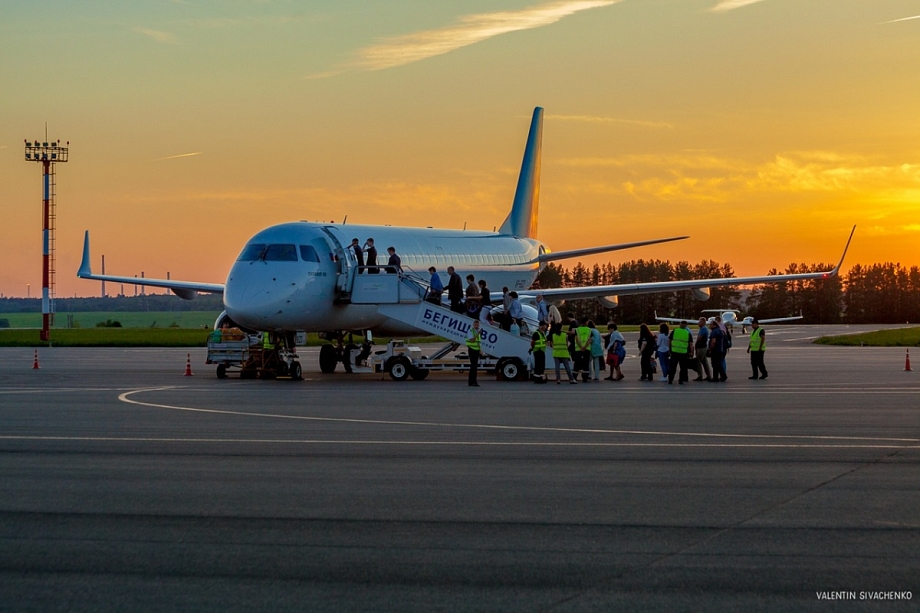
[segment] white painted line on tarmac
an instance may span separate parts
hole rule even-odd
[[[372,424],[394,426],[411,426],[516,431],[562,433],[631,435],[755,439],[872,441],[920,443],[920,438],[859,437],[849,436],[796,435],[767,435],[658,431],[597,429],[581,428],[564,428],[486,424],[467,424],[463,423],[377,420],[350,418],[340,418],[264,413],[188,407],[145,402],[128,398],[132,395],[150,392],[172,390],[172,387],[138,389],[123,393],[117,398],[123,402],[143,406],[190,412],[240,416],[326,422]]]
[[[22,388],[6,389],[0,390],[0,395],[15,394],[50,393],[88,391],[96,392],[101,391],[119,391],[130,390],[133,388],[125,387],[103,388],[71,387],[56,388],[50,387],[45,387],[41,388]]]
[[[548,447],[559,448],[563,447],[634,448],[751,448],[774,449],[856,449],[871,450],[892,449],[905,450],[920,449],[920,445],[847,444],[765,443],[639,443],[613,442],[553,442],[543,441],[521,442],[471,441],[430,440],[422,441],[396,440],[392,441],[343,439],[339,440],[305,439],[237,439],[126,437],[75,437],[53,436],[14,436],[0,435],[0,440],[21,441],[87,442],[136,442],[159,443],[196,443],[268,444],[329,445],[407,446],[506,447]]]

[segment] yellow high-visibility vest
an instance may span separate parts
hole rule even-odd
[[[765,351],[766,340],[765,337],[765,332],[763,328],[759,328],[756,330],[752,330],[749,341],[749,345],[750,351]]]
[[[553,334],[552,337],[553,349],[552,354],[554,358],[560,358],[571,359],[567,344],[567,333],[560,333],[558,334]]]
[[[679,327],[674,329],[671,341],[671,353],[685,354],[688,353],[689,349],[691,335],[688,329]]]
[[[543,332],[538,330],[537,333],[538,337],[534,342],[533,351],[545,351],[546,345],[546,337]]]
[[[467,338],[466,344],[471,350],[479,351],[481,346],[480,343],[480,336],[481,332],[477,330],[475,335],[471,338]]]

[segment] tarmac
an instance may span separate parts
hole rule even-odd
[[[860,331],[856,326],[768,326],[767,380],[751,381],[745,336],[735,335],[726,384],[639,382],[632,333],[624,381],[541,386],[480,375],[480,388],[469,388],[462,373],[433,373],[425,381],[394,382],[385,376],[318,373],[316,347],[303,351],[304,382],[218,379],[204,361],[205,349],[41,349],[39,370],[32,370],[33,349],[0,349],[0,611],[643,611],[914,611],[920,591],[920,349],[912,372],[905,372],[905,349],[815,346],[809,340],[822,334]],[[183,377],[188,353],[195,376]]]

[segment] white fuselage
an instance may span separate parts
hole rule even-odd
[[[259,330],[335,331],[370,330],[390,334],[412,333],[414,329],[380,314],[375,305],[360,305],[337,302],[337,286],[346,284],[352,274],[370,274],[358,270],[354,251],[348,247],[354,237],[363,245],[368,238],[374,238],[381,275],[388,260],[387,247],[395,247],[405,272],[427,282],[430,277],[427,268],[435,266],[446,288],[448,282],[447,267],[452,265],[463,280],[470,273],[478,280],[485,279],[494,299],[500,298],[502,286],[518,291],[528,289],[541,271],[537,259],[546,249],[540,241],[490,232],[401,227],[348,225],[296,222],[269,227],[252,237],[229,273],[224,290],[224,305],[229,316],[240,325]],[[266,253],[259,247],[270,247]]]

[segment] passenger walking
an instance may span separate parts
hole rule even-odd
[[[613,322],[608,322],[608,329],[610,332],[607,344],[607,362],[610,366],[610,376],[606,377],[606,380],[622,380],[624,377],[621,370],[622,363],[625,358],[625,339],[618,330],[617,324]],[[642,345],[642,341],[640,336],[640,352]],[[643,378],[639,380],[644,380],[645,375],[643,372]]]
[[[386,273],[391,274],[402,274],[401,262],[401,258],[397,255],[395,247],[392,246],[387,249],[389,256]]]
[[[509,294],[511,301],[509,306],[508,315],[511,321],[512,330],[513,332],[513,326],[517,326],[519,334],[526,331],[523,318],[524,316],[523,308],[516,291],[511,291]]]
[[[359,273],[365,265],[364,257],[364,253],[360,244],[358,238],[353,238],[350,247],[353,251],[356,259]]]
[[[459,274],[457,274],[453,266],[448,266],[447,271],[449,276],[447,285],[448,299],[450,303],[450,310],[459,313],[463,313],[463,291],[462,280]]]
[[[510,331],[511,322],[510,311],[510,307],[512,299],[508,287],[502,287],[502,299],[503,307],[500,324],[501,330]]]
[[[674,329],[669,336],[670,359],[668,373],[668,383],[672,384],[676,373],[678,375],[678,383],[682,384],[688,381],[688,361],[692,354],[693,350],[693,341],[691,332],[689,331],[687,322],[685,320],[680,322],[679,327]]]
[[[589,320],[587,325],[590,330],[590,352],[589,373],[593,376],[593,380],[599,382],[601,373],[605,372],[606,368],[604,362],[604,348],[602,336],[596,328],[594,322]]]
[[[549,323],[549,315],[548,306],[542,295],[538,294],[536,297],[537,320],[539,322],[545,322]]]
[[[467,286],[465,292],[465,306],[466,314],[470,317],[478,319],[479,315],[480,305],[479,288],[475,281],[474,275],[468,274],[466,278],[467,282]]]
[[[760,374],[759,379],[766,379],[768,375],[764,362],[764,355],[766,346],[765,331],[759,324],[758,319],[753,319],[751,323],[752,327],[747,351],[750,355],[752,369],[753,375],[748,378],[753,380],[758,379],[758,370]]]
[[[728,379],[724,368],[725,346],[724,347],[725,334],[714,319],[710,324],[709,356],[712,364],[712,382],[723,382]]]
[[[657,345],[656,340],[648,325],[644,323],[640,325],[640,331],[638,343],[640,354],[640,364],[641,372],[640,381],[652,381],[654,373],[653,365]]]
[[[470,364],[468,382],[468,386],[478,387],[479,385],[477,380],[478,366],[481,348],[481,334],[480,323],[478,320],[474,320],[468,334],[466,342]]]
[[[697,364],[696,368],[697,376],[693,381],[699,381],[703,380],[707,381],[711,381],[711,370],[708,360],[709,330],[706,318],[700,317],[698,321],[699,330],[695,344],[695,352],[697,359]],[[705,370],[705,380],[703,375]]]
[[[377,251],[374,245],[374,238],[368,238],[364,246],[365,256],[366,254],[367,273],[372,274],[378,274],[380,269],[376,267],[377,261]]]
[[[547,308],[548,314],[548,322],[551,328],[557,324],[561,324],[563,320],[561,314],[558,309],[554,304],[550,304]]]
[[[431,276],[430,280],[428,297],[426,299],[427,301],[437,305],[441,304],[444,287],[439,275],[435,267],[431,266],[428,270]]]
[[[669,327],[666,323],[662,323],[659,328],[659,332],[657,338],[657,357],[661,370],[661,378],[658,380],[663,382],[668,380],[669,350],[670,345],[669,334]]]
[[[555,379],[557,384],[561,384],[561,377],[560,366],[564,367],[570,384],[577,384],[577,380],[573,376],[572,372],[571,357],[568,346],[568,338],[570,335],[563,331],[561,324],[557,324],[553,329],[550,338],[549,343],[552,348],[552,353],[555,365]]]
[[[586,322],[576,327],[574,338],[575,348],[575,352],[573,356],[574,362],[574,368],[576,375],[576,380],[580,376],[584,382],[590,381],[589,364],[591,357],[591,331]]]
[[[534,375],[533,379],[535,384],[543,384],[547,383],[545,372],[547,337],[548,324],[545,321],[540,323],[538,330],[533,335],[531,341],[531,350],[534,360]]]
[[[492,323],[491,312],[491,294],[486,282],[483,278],[478,281],[480,296],[480,307],[479,318],[483,325]]]

